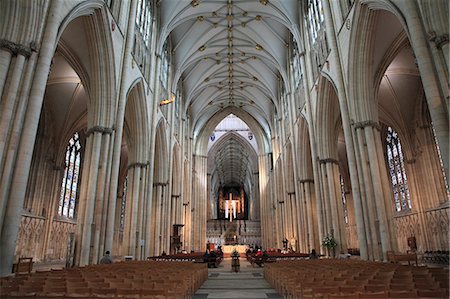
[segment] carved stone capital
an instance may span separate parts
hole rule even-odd
[[[300,182],[298,183],[314,183],[314,180],[312,179],[302,179],[300,180],[301,179],[297,180]]]
[[[447,33],[440,36],[437,36],[436,32],[432,31],[433,32],[429,32],[429,40],[433,42],[434,42],[435,45],[437,49],[442,49],[442,46],[448,43],[449,41],[449,34]]]
[[[86,133],[86,138],[95,132],[96,132],[104,134],[112,134],[114,130],[115,129],[111,128],[100,126],[94,126],[89,129],[88,129]]]
[[[331,158],[327,158],[323,159],[319,159],[319,163],[322,164],[330,163],[335,164],[339,164],[339,161],[335,159]]]
[[[368,120],[366,121],[365,121],[353,123],[353,125],[356,129],[359,128],[372,127],[380,131],[381,128],[379,123],[374,121]]]
[[[30,57],[33,51],[36,52],[36,48],[34,44],[32,43],[28,46],[23,45],[15,43],[11,41],[3,39],[0,39],[0,48],[5,49],[11,52],[14,56],[21,55],[27,58]]]
[[[128,166],[128,169],[140,167],[140,168],[144,168],[149,164],[145,163],[141,163],[138,162],[131,164]]]

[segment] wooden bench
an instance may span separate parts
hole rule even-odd
[[[393,263],[404,262],[408,262],[408,265],[411,265],[411,262],[415,263],[417,267],[418,263],[417,254],[413,252],[403,253],[396,253],[392,251],[388,251],[387,254],[388,261]]]
[[[12,274],[13,273],[31,273],[34,262],[31,260],[34,258],[29,257],[27,258],[19,258],[18,262],[13,264]]]

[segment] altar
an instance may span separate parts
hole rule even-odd
[[[222,250],[223,252],[225,257],[229,257],[231,253],[235,248],[240,254],[242,258],[243,256],[249,248],[249,245],[223,245]]]

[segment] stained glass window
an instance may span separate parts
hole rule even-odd
[[[399,211],[407,210],[411,209],[410,195],[408,187],[403,154],[401,144],[397,133],[392,127],[388,127],[386,140],[387,144],[387,160],[392,186],[394,198],[395,206],[396,210]]]
[[[323,11],[322,0],[311,0],[309,1],[308,10],[308,18],[311,37],[313,42],[317,39],[319,31],[323,25],[324,17]]]
[[[294,40],[293,51],[293,55],[292,59],[293,67],[294,87],[298,87],[299,83],[301,80],[303,75],[302,72],[300,58],[300,54],[297,43]]]
[[[126,201],[127,187],[128,177],[125,177],[125,179],[123,185],[123,194],[121,206],[120,215],[120,230],[122,231],[124,230],[125,220],[125,215]]]
[[[77,197],[81,158],[81,146],[79,138],[77,131],[69,141],[67,146],[65,158],[65,167],[64,174],[62,182],[61,190],[58,213],[61,217],[62,216],[69,218],[74,218],[75,214],[75,206]]]
[[[151,5],[150,0],[138,0],[138,3],[136,17],[136,24],[141,34],[142,38],[144,41],[146,46],[148,47],[151,39],[151,30],[152,18]]]
[[[344,179],[343,178],[341,174],[340,176],[340,182],[341,196],[343,207],[344,215],[344,219],[345,223],[348,223],[348,214],[347,203],[345,189]]]
[[[161,58],[161,70],[160,79],[164,88],[167,89],[168,83],[169,63],[168,46],[167,42],[166,42],[163,48],[163,52]]]
[[[443,176],[444,184],[446,189],[447,195],[447,197],[450,197],[450,192],[446,176],[444,168],[444,166],[441,154],[439,145],[437,141],[435,130],[433,124],[431,124],[431,127],[436,148],[440,164],[442,176]]]

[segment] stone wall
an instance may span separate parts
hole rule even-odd
[[[69,234],[74,233],[76,224],[72,222],[60,220],[53,220],[50,235],[50,240],[48,244],[48,248],[45,248],[46,244],[45,243],[46,238],[45,233],[46,218],[37,216],[27,215],[23,215],[21,221],[17,242],[16,244],[15,259],[16,260],[20,257],[32,257],[34,261],[65,260],[67,255],[67,245]]]

